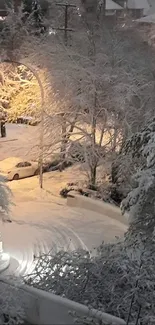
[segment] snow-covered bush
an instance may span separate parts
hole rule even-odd
[[[22,300],[18,293],[18,287],[16,287],[16,285],[13,287],[7,284],[0,281],[0,324],[5,325],[3,324],[12,325],[20,325],[24,323],[25,315],[22,303]]]
[[[9,188],[6,184],[6,182],[4,178],[0,175],[0,219],[3,221],[8,221],[9,205],[10,207],[11,199],[11,192]]]
[[[139,256],[139,260],[135,254],[130,254],[122,241],[115,244],[104,244],[99,247],[97,257],[92,257],[90,253],[85,251],[67,252],[59,252],[53,257],[51,253],[48,255],[44,255],[38,259],[35,272],[31,275],[25,278],[26,283],[40,289],[48,291],[75,301],[114,315],[127,320],[131,303],[132,297],[134,297],[131,313],[130,324],[135,324],[134,322],[137,316],[140,304],[142,307],[140,317],[142,325],[152,325],[151,319],[153,320],[155,316],[155,303],[152,299],[153,290],[153,286],[155,282],[155,273],[154,271],[155,259],[153,255],[149,265],[147,255],[143,256]],[[144,261],[142,268],[141,263],[142,257]]]
[[[89,252],[84,251],[68,252],[60,252],[53,256],[52,253],[42,256],[38,260],[34,274],[27,277],[25,282],[38,288],[46,290],[92,307],[109,313],[124,319],[129,324],[138,324],[138,320],[140,325],[153,325],[155,322],[155,301],[154,297],[155,275],[155,188],[155,119],[153,119],[142,131],[134,134],[126,143],[124,149],[124,153],[130,153],[132,157],[139,157],[141,163],[138,170],[133,178],[133,188],[122,203],[122,213],[129,212],[130,218],[130,224],[129,229],[125,235],[124,241],[113,244],[102,244],[98,249],[97,254],[94,258]]]
[[[4,284],[0,279],[0,324],[17,325],[22,324],[24,319],[24,311],[17,293],[18,289],[15,285],[15,287],[11,287],[11,286]],[[0,177],[0,220],[5,222],[10,221],[9,216],[9,209],[11,202],[11,192],[9,188],[6,184],[5,180],[1,175]]]
[[[133,157],[139,157],[141,164],[138,170],[133,176],[133,189],[123,201],[122,204],[122,208],[123,214],[126,210],[130,216],[130,229],[132,232],[132,238],[135,234],[135,240],[139,242],[144,244],[144,250],[146,249],[146,245],[149,243],[150,247],[154,244],[155,238],[154,239],[155,219],[155,158],[155,118],[153,118],[148,125],[139,132],[133,135],[127,142],[125,146],[124,151],[126,153],[130,152]]]

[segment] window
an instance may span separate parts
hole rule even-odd
[[[31,165],[31,163],[27,162],[25,162],[24,165],[26,167],[30,167]]]
[[[21,163],[18,163],[15,167],[19,168],[24,167],[24,162],[19,162]]]
[[[30,167],[31,165],[31,163],[27,162],[22,162],[18,163],[15,167],[17,168],[26,167]]]

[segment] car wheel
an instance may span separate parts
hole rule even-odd
[[[13,177],[13,180],[19,180],[19,174],[15,174]]]

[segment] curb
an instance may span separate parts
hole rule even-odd
[[[67,205],[71,207],[75,207],[87,210],[93,211],[97,213],[102,214],[104,219],[104,215],[108,217],[118,221],[123,224],[127,226],[129,225],[127,217],[123,216],[120,209],[108,203],[95,199],[94,199],[77,194],[75,191],[70,191],[67,197]]]

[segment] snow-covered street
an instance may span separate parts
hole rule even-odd
[[[109,242],[114,240],[116,236],[122,236],[127,227],[117,221],[90,211],[67,207],[65,199],[60,198],[59,193],[61,188],[65,187],[66,183],[76,179],[80,180],[84,177],[78,168],[81,168],[77,165],[67,169],[61,173],[57,171],[44,174],[44,190],[40,191],[38,176],[33,177],[7,183],[14,194],[12,199],[15,204],[12,208],[11,215],[12,223],[2,225],[2,238],[5,252],[11,254],[11,266],[5,273],[25,274],[31,272],[34,266],[34,257],[44,253],[48,253],[51,249],[54,253],[61,249],[72,250],[79,248],[92,250],[104,241]],[[8,157],[17,156],[22,158],[26,157],[31,158],[32,152],[31,148],[35,145],[36,138],[36,127],[9,124],[7,127],[7,137],[0,140],[0,160]]]
[[[11,124],[6,123],[6,133],[8,135],[4,138],[0,138],[0,160],[2,160],[9,157],[19,157],[23,158],[27,157],[27,159],[31,159],[36,157],[38,148],[37,147],[39,134],[38,133],[38,127],[33,127],[28,125],[20,124]]]
[[[55,203],[43,202],[44,201],[37,202],[33,201],[19,202],[12,208],[12,218],[14,222],[2,225],[2,237],[4,244],[4,250],[11,255],[11,265],[7,273],[14,272],[20,274],[25,274],[31,272],[33,268],[33,258],[41,253],[48,253],[51,249],[54,253],[62,249],[69,250],[73,250],[79,248],[92,250],[103,241],[109,242],[114,240],[115,236],[122,236],[126,228],[124,225],[103,215],[104,216],[89,211],[77,209],[72,209],[66,206],[66,201],[62,200],[56,200]]]

